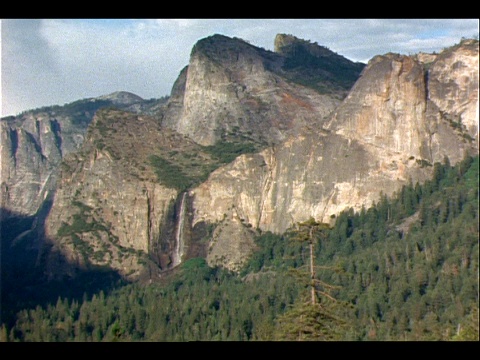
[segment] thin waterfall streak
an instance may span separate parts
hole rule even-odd
[[[185,207],[185,199],[186,193],[183,193],[182,198],[180,205],[178,221],[177,229],[176,234],[176,240],[174,257],[173,266],[180,265],[183,254],[184,249],[183,234],[184,222],[186,210]]]

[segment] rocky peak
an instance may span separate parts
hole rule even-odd
[[[191,57],[200,56],[205,56],[218,63],[229,63],[234,66],[240,60],[239,57],[245,57],[247,58],[252,56],[257,57],[259,52],[267,60],[273,61],[279,58],[275,54],[252,45],[242,39],[234,37],[229,37],[222,35],[217,34],[201,39],[193,46],[191,53]]]
[[[107,107],[115,107],[124,109],[134,112],[141,112],[146,113],[155,112],[163,100],[146,101],[134,94],[128,92],[120,91],[111,94],[94,98],[83,99],[60,106],[50,106],[27,111],[17,116],[6,117],[0,120],[0,135],[1,139],[0,154],[0,161],[2,174],[1,185],[2,209],[26,215],[32,215],[37,212],[47,195],[55,189],[56,174],[63,157],[72,152],[79,150],[84,140],[87,129],[97,110]]]
[[[111,101],[113,105],[131,105],[138,102],[142,102],[143,100],[141,97],[135,94],[129,92],[123,91],[118,91],[116,92],[98,97],[98,99]]]
[[[166,224],[170,209],[177,196],[177,190],[169,188],[158,182],[154,169],[150,165],[150,156],[158,153],[159,148],[170,148],[175,144],[182,142],[182,136],[161,128],[160,123],[153,117],[112,109],[105,109],[97,112],[87,132],[85,141],[79,151],[66,157],[62,163],[60,176],[52,208],[46,221],[45,232],[48,239],[55,239],[53,249],[50,254],[62,254],[70,263],[70,268],[54,270],[57,257],[50,255],[49,262],[50,266],[49,276],[54,277],[64,272],[71,273],[76,268],[88,268],[90,264],[107,265],[114,269],[118,269],[125,277],[137,276],[153,261],[157,266],[166,267],[171,261],[163,259],[162,255],[171,251],[168,241],[164,244],[163,251],[159,250],[162,224]]]
[[[308,131],[296,136],[292,136],[258,154],[239,157],[231,164],[212,174],[207,181],[194,190],[194,221],[230,221],[230,227],[235,226],[235,215],[254,228],[281,233],[294,223],[304,221],[311,217],[324,222],[334,221],[335,215],[349,208],[359,211],[363,206],[368,207],[379,200],[381,192],[389,196],[411,181],[421,183],[430,177],[435,162],[442,162],[446,155],[454,165],[466,154],[478,153],[478,130],[465,126],[478,120],[478,80],[478,54],[459,47],[440,56],[428,68],[414,57],[391,53],[374,57],[369,63],[347,97],[335,111],[323,128],[310,127]],[[218,228],[217,239],[228,239],[233,230],[221,234],[222,228]],[[226,256],[226,265],[235,256]]]
[[[337,132],[345,136],[388,150],[405,152],[417,157],[428,158],[427,143],[429,138],[426,129],[427,124],[423,120],[426,109],[426,86],[422,65],[411,57],[391,53],[374,57],[369,63],[362,76],[355,85],[350,94],[336,111],[332,121]]]
[[[472,139],[476,139],[478,145],[478,129],[479,119],[478,114],[479,100],[478,96],[479,82],[478,60],[479,58],[479,41],[472,39],[463,39],[459,44],[445,49],[438,55],[435,61],[431,63],[427,70],[428,82],[428,98],[431,102],[432,106],[441,114],[445,123],[446,123],[467,140]]]
[[[342,95],[335,90],[331,91],[330,86],[338,79],[335,86],[343,82],[342,92],[354,82],[344,82],[345,71],[333,72],[323,69],[320,77],[311,77],[314,66],[303,67],[285,67],[285,56],[256,47],[242,40],[221,35],[215,35],[198,41],[192,50],[189,65],[180,75],[174,88],[176,96],[170,100],[162,120],[164,125],[188,136],[200,145],[212,145],[217,142],[228,140],[229,136],[245,136],[260,144],[277,143],[285,139],[287,135],[295,133],[306,124],[320,124],[323,120],[338,104]],[[328,79],[323,88],[330,90],[319,93],[318,83],[322,79]],[[355,70],[354,81],[360,72]],[[344,66],[351,67],[351,62]]]
[[[431,63],[437,58],[438,54],[432,54],[420,52],[421,53],[419,53],[415,55],[414,56],[416,60],[425,65],[427,65]]]
[[[286,34],[277,34],[274,41],[274,51],[286,57],[294,57],[301,48],[313,56],[318,57],[328,57],[336,55],[326,47],[318,45],[317,43],[312,43],[309,41],[302,39],[300,39],[292,35]]]

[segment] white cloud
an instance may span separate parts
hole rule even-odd
[[[38,20],[2,20],[2,114],[9,114],[24,110],[33,104],[39,106],[48,100],[47,93],[41,84],[57,83],[60,68],[53,53],[41,31],[42,23]]]
[[[198,24],[199,20],[197,19],[155,19],[154,22],[160,27],[166,26],[170,26],[176,28],[185,28],[193,26],[197,24]]]

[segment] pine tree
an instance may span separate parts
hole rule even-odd
[[[457,333],[453,336],[453,340],[460,341],[479,341],[479,310],[478,304],[473,307],[471,312],[465,320],[463,324],[459,324],[457,328]]]
[[[315,269],[319,268],[314,265],[315,256],[314,258],[314,247],[315,241],[319,236],[321,240],[325,240],[327,236],[326,231],[331,228],[328,224],[316,222],[312,217],[308,220],[297,224],[297,229],[293,238],[294,241],[304,243],[308,243],[309,251],[309,278],[308,285],[310,288],[310,301],[312,305],[315,305],[317,301],[317,292],[322,295],[333,300],[334,300],[328,292],[335,287],[316,278]]]
[[[313,304],[309,302],[299,301],[294,304],[289,310],[280,316],[277,320],[275,336],[275,340],[284,341],[330,341],[343,340],[346,333],[352,328],[345,319],[345,313],[347,308],[342,303],[328,299],[320,303]]]
[[[332,267],[315,266],[314,246],[318,240],[323,241],[327,239],[330,225],[317,222],[312,218],[306,221],[298,224],[295,230],[291,235],[292,240],[301,243],[307,243],[309,251],[308,272],[293,269],[293,273],[298,276],[300,280],[304,279],[309,291],[307,300],[301,298],[297,300],[294,306],[278,318],[275,337],[276,340],[339,340],[347,330],[347,323],[343,318],[348,309],[343,302],[338,301],[330,294],[332,290],[340,288],[316,277],[316,269],[338,270]]]

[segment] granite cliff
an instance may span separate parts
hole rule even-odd
[[[478,41],[466,40],[437,54],[398,55],[386,54],[374,57],[367,65],[354,63],[324,47],[280,33],[275,40],[275,52],[266,51],[238,39],[217,35],[200,40],[192,50],[190,62],[180,73],[167,102],[144,105],[140,102],[97,111],[69,138],[66,131],[68,119],[26,121],[23,126],[18,118],[2,120],[2,207],[33,215],[50,193],[53,201],[45,221],[45,243],[52,248],[45,254],[48,276],[74,275],[76,270],[94,265],[109,266],[129,279],[153,279],[191,257],[205,257],[210,265],[221,265],[236,271],[255,248],[254,236],[262,231],[283,232],[295,223],[310,218],[333,223],[336,214],[345,209],[367,207],[378,200],[381,193],[390,195],[409,182],[421,182],[431,176],[434,164],[448,157],[451,163],[459,161],[467,153],[478,153]]]
[[[55,189],[57,171],[64,156],[79,149],[83,143],[87,129],[96,111],[101,108],[114,107],[129,111],[152,113],[164,100],[149,101],[127,92],[117,92],[112,94],[100,97],[81,100],[62,106],[53,106],[27,111],[17,116],[2,118],[0,122],[0,134],[1,138],[0,149],[1,177],[1,204],[3,211],[0,215],[7,216],[7,212],[11,212],[26,215],[33,215],[38,211],[46,197]]]
[[[391,195],[409,183],[422,182],[431,176],[434,164],[448,158],[452,164],[460,160],[466,155],[478,152],[478,57],[478,42],[465,41],[462,45],[446,50],[430,59],[430,63],[424,63],[415,56],[388,54],[376,57],[371,60],[349,94],[322,126],[312,126],[305,131],[259,153],[240,157],[231,164],[213,173],[208,180],[194,190],[195,221],[219,222],[226,213],[232,220],[237,217],[256,228],[281,233],[295,223],[306,220],[311,216],[320,221],[333,223],[336,214],[350,207],[356,210],[369,206],[380,199],[380,193]],[[457,95],[463,100],[455,101]],[[445,101],[445,94],[451,101]]]
[[[329,91],[319,92],[316,82],[311,82],[311,72],[327,73],[332,79],[336,77],[329,63],[323,61],[336,54],[326,51],[309,55],[308,59],[316,59],[316,62],[304,66],[290,64],[292,59],[300,63],[295,54],[269,52],[251,45],[240,39],[215,35],[199,41],[193,48],[188,66],[180,75],[172,93],[172,99],[163,118],[163,125],[188,136],[201,145],[212,145],[230,135],[247,134],[262,143],[276,143],[283,140],[289,135],[297,133],[306,124],[317,125],[337,107],[345,93],[332,87],[325,87]],[[363,64],[354,63],[337,54],[343,61],[343,67],[349,70],[343,81],[346,87],[351,87],[363,68]],[[288,36],[295,39],[300,49],[305,48],[304,41]],[[286,36],[278,35],[277,40]],[[315,49],[321,47],[314,45]]]

